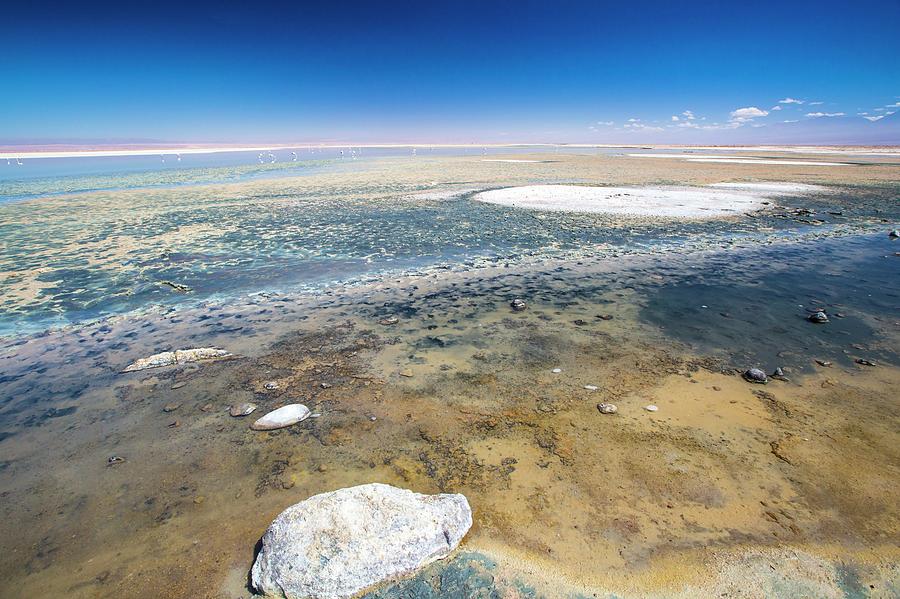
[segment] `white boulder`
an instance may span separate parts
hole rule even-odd
[[[125,368],[122,372],[130,372],[172,365],[230,357],[232,354],[226,350],[209,347],[207,348],[195,348],[180,350],[163,352],[144,358],[139,359],[134,362]]]
[[[383,484],[373,483],[315,495],[285,510],[271,524],[262,539],[262,548],[252,568],[251,577],[253,588],[266,595],[291,599],[315,598],[330,599],[350,597],[378,583],[411,573],[436,560],[444,558],[455,549],[472,524],[472,513],[466,498],[460,494],[425,495]]]
[[[309,417],[311,412],[304,404],[289,404],[268,413],[254,422],[251,426],[252,430],[269,431],[287,427],[297,423]]]

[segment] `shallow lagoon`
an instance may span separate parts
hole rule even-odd
[[[791,199],[829,220],[817,225],[782,217],[673,225],[540,215],[472,216],[466,199],[396,201],[417,187],[391,166],[399,180],[364,197],[353,185],[344,206],[383,208],[392,247],[427,248],[427,232],[467,240],[460,218],[478,225],[472,236],[521,243],[496,260],[475,242],[460,249],[468,261],[388,273],[382,255],[364,276],[351,272],[352,285],[272,285],[271,273],[303,262],[246,263],[247,277],[188,299],[169,291],[164,300],[114,306],[115,318],[7,339],[0,354],[0,413],[3,595],[15,596],[247,597],[246,578],[257,539],[276,513],[305,496],[343,486],[378,480],[424,492],[463,491],[475,509],[475,524],[459,556],[374,596],[610,596],[698,596],[769,588],[771,596],[889,595],[896,582],[897,404],[885,390],[898,383],[898,249],[881,218],[898,219],[885,183],[828,196]],[[253,400],[263,409],[301,400],[323,416],[275,433],[259,433],[227,414],[228,405]],[[159,351],[210,344],[235,352],[236,359],[119,374],[130,361]],[[258,226],[249,208],[223,223],[251,222],[249,232],[187,237],[186,248],[214,242],[251,256],[269,243],[252,237],[285,217]],[[183,273],[200,272],[193,281],[227,279],[242,270],[240,260],[220,271],[203,256],[186,256]],[[751,365],[785,368],[788,380],[750,386],[735,373]],[[822,326],[804,321],[807,308],[822,305],[845,316]],[[494,164],[479,176],[514,182],[531,177]],[[146,237],[134,250],[158,256],[150,214]],[[313,215],[339,217],[325,199],[309,201]],[[111,259],[125,286],[138,269]],[[618,404],[620,414],[604,417],[594,406],[603,400]],[[305,184],[267,181],[287,197]],[[371,234],[360,224],[347,230],[371,247]],[[529,310],[516,314],[507,305],[513,297],[525,298]],[[429,216],[455,215],[440,227],[428,227]],[[377,324],[388,314],[399,317],[395,326]],[[126,462],[107,467],[110,455],[124,456]]]

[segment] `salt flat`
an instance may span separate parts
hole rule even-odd
[[[487,191],[476,195],[475,200],[487,203],[534,210],[608,214],[628,216],[674,218],[716,218],[746,213],[761,208],[766,195],[762,189],[754,193],[712,190],[705,188],[675,187],[599,187],[572,185],[530,185]]]

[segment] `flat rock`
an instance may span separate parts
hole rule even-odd
[[[252,585],[260,594],[291,599],[317,598],[322,599],[347,598],[383,581],[406,575],[450,554],[457,546],[472,524],[471,510],[465,496],[458,494],[423,495],[384,484],[372,483],[316,495],[285,510],[271,524],[262,539],[262,547],[251,570]]]
[[[231,406],[229,410],[229,414],[234,417],[241,417],[249,415],[257,409],[257,405],[249,402],[245,402]]]
[[[261,431],[274,430],[290,426],[308,418],[311,412],[305,405],[299,404],[289,404],[268,413],[256,421],[251,426],[252,429]]]
[[[130,372],[178,364],[188,363],[230,357],[232,354],[226,350],[208,347],[209,348],[195,348],[180,350],[163,352],[144,358],[139,359],[134,362],[121,371],[123,372]]]

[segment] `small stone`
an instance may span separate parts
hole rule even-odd
[[[895,229],[891,231],[890,230],[889,237],[894,238],[900,238],[900,230],[896,229]]]
[[[825,367],[830,367],[832,366],[832,362],[824,360],[816,359],[815,362],[819,365]]]
[[[712,390],[717,391],[721,391],[721,387],[717,386],[712,386]]]
[[[381,325],[385,326],[389,326],[396,325],[400,320],[395,316],[388,316],[378,321]]]
[[[650,412],[654,412],[658,411],[659,408],[655,405],[650,404],[644,407],[645,410]]]
[[[212,409],[213,405],[211,403],[207,403],[205,404],[198,409],[203,412],[208,412]]]
[[[601,319],[606,321],[614,319],[613,315],[609,314],[603,314],[601,315],[597,315],[597,318]]]
[[[179,389],[183,387],[187,384],[186,381],[181,381],[174,384],[170,387],[171,390],[175,390]]]
[[[597,408],[601,414],[616,414],[618,410],[616,406],[610,403],[601,403],[597,404]]]
[[[587,324],[587,323],[585,320],[581,319],[577,319],[572,322],[577,326],[583,326]]]
[[[586,385],[585,384],[584,389],[590,391],[594,391],[598,390],[598,387],[594,385]]]
[[[563,369],[559,368],[555,368],[551,370],[552,373],[557,374],[561,373]]]
[[[322,389],[328,389],[332,387],[332,384],[326,382],[323,382],[319,384]]]
[[[197,496],[193,499],[193,503],[198,505],[202,504],[205,500],[205,496],[200,495],[198,496]]]
[[[743,378],[749,382],[760,384],[765,384],[768,382],[768,378],[764,371],[758,368],[750,368],[742,374]]]
[[[519,312],[526,310],[527,306],[524,300],[517,298],[511,301],[510,306],[514,311]]]
[[[399,376],[410,378],[414,376],[413,372],[409,369],[405,369],[399,372]]]
[[[855,360],[855,363],[862,365],[869,366],[876,366],[876,362],[861,358],[859,358]]]
[[[117,455],[113,455],[108,458],[107,464],[111,466],[112,465],[120,464],[126,462],[125,458]]]
[[[246,403],[237,404],[233,406],[229,409],[229,414],[234,417],[242,417],[248,415],[257,409],[257,407],[254,403],[244,402]]]
[[[806,318],[811,322],[820,324],[829,322],[829,318],[824,311],[818,311],[810,315]]]
[[[282,481],[282,485],[281,485],[284,490],[292,489],[295,485],[295,481],[291,479],[288,480],[284,481]]]
[[[276,390],[279,388],[279,384],[273,381],[269,382],[265,383],[264,388],[269,391]]]
[[[180,421],[178,420],[173,420],[173,421],[169,423],[168,427],[171,428],[175,428],[180,426]]]
[[[163,411],[167,413],[172,412],[176,410],[180,407],[180,404],[174,403],[168,403],[170,404],[166,404],[163,408]]]
[[[317,468],[317,471],[321,473],[323,473],[327,471],[327,466],[323,464],[319,464]]]
[[[369,420],[373,422],[377,420],[377,417],[374,415],[370,415],[369,418]]]

